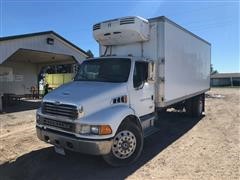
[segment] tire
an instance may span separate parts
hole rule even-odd
[[[109,154],[105,155],[103,155],[103,159],[110,165],[114,167],[116,167],[125,166],[133,163],[140,157],[143,147],[143,135],[141,129],[137,125],[132,122],[128,121],[123,122],[120,126],[113,140],[113,142],[111,150]]]
[[[185,107],[187,114],[193,117],[199,117],[201,116],[203,112],[204,106],[203,96],[201,95],[190,99],[186,101],[185,106]]]
[[[190,99],[186,101],[185,104],[185,108],[187,115],[192,116],[192,110],[193,112],[192,108],[193,110],[192,103],[193,102],[192,99]]]
[[[204,103],[203,105],[203,100],[202,96],[199,96],[195,98],[194,99],[192,103],[192,109],[193,107],[192,112],[192,116],[195,117],[200,117],[202,115],[203,109]]]

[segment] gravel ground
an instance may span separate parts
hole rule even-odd
[[[228,88],[214,89],[209,92],[209,96],[206,100],[206,115],[201,118],[197,119],[186,117],[184,113],[169,112],[161,116],[158,123],[160,130],[159,132],[146,139],[142,156],[138,162],[131,166],[119,168],[111,168],[98,156],[92,156],[69,152],[66,156],[62,156],[55,153],[52,146],[42,142],[37,139],[35,131],[35,110],[23,111],[4,114],[0,114],[0,179],[22,179],[26,180],[31,179],[47,179],[51,180],[64,179],[160,179],[227,179],[240,179],[240,146],[239,142],[240,136],[239,132],[240,128],[240,88]]]

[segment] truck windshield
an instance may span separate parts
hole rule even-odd
[[[102,59],[90,60],[84,61],[80,66],[77,75],[76,75],[74,80],[77,81],[88,81],[107,82],[112,82],[117,83],[126,82],[128,79],[130,71],[131,63],[130,59],[118,58],[108,58],[104,59],[100,58]]]

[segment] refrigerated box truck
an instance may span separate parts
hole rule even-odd
[[[127,17],[110,20],[95,24],[93,28],[93,36],[99,44],[100,57],[86,60],[80,65],[79,70],[73,82],[61,86],[44,97],[41,108],[37,110],[37,134],[39,139],[55,145],[56,152],[64,154],[66,149],[96,155],[102,155],[105,161],[113,166],[121,166],[135,162],[139,157],[142,151],[144,138],[157,131],[156,122],[162,120],[157,117],[161,111],[171,107],[184,110],[188,115],[201,116],[204,111],[205,99],[204,93],[210,89],[210,72],[211,44],[178,25],[165,17],[161,16],[147,20],[140,17]]]

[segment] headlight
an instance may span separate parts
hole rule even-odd
[[[108,125],[91,125],[81,124],[77,124],[76,127],[76,133],[84,135],[107,135],[112,133],[112,130],[110,126]]]
[[[91,133],[93,134],[97,134],[95,135],[99,134],[99,126],[91,126]]]
[[[90,126],[88,125],[80,124],[82,125],[78,124],[76,126],[76,133],[81,134],[90,134],[91,130],[90,132]]]

